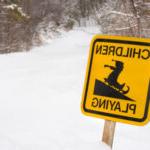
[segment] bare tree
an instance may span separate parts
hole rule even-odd
[[[102,6],[99,10],[97,10],[95,14],[95,18],[100,25],[102,26],[103,32],[103,33],[108,34],[135,36],[145,37],[149,37],[149,29],[150,25],[149,20],[150,9],[149,4],[150,4],[148,0],[118,0],[110,1],[112,0],[107,0]]]

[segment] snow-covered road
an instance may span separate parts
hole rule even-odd
[[[80,107],[83,84],[90,42],[93,35],[81,30],[75,30],[62,34],[62,37],[52,40],[49,44],[36,48],[29,52],[0,55],[0,132],[0,150],[85,150],[109,150],[107,146],[100,142],[103,128],[103,120],[88,117],[81,115]],[[114,150],[148,150],[150,146],[149,140],[150,138],[150,126],[148,125],[144,127],[135,127],[118,123],[117,126],[114,144]]]

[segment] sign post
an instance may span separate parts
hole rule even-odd
[[[115,130],[116,122],[111,121],[107,120],[105,120],[105,122],[103,134],[102,141],[108,145],[112,148],[113,144]]]
[[[84,114],[90,116],[104,119],[106,120],[104,130],[103,141],[112,147],[115,128],[115,122],[120,122],[129,124],[142,126],[149,122],[150,118],[150,111],[149,107],[150,97],[150,72],[149,68],[150,64],[150,39],[139,38],[129,37],[113,36],[103,35],[98,35],[93,38],[91,43],[86,76],[84,87],[81,107]]]

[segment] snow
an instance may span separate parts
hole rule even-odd
[[[112,13],[117,15],[121,15],[131,17],[135,17],[131,14],[129,14],[117,11],[112,11],[108,12],[111,14]]]
[[[18,7],[16,4],[12,4],[10,5],[4,6],[3,8],[14,10],[17,6]]]
[[[65,33],[60,37],[50,41],[50,43],[40,47],[35,48],[29,52],[8,54],[6,55],[0,55],[0,89],[1,93],[0,106],[0,150],[85,150],[111,150],[104,143],[100,142],[103,131],[104,120],[87,117],[82,114],[80,108],[81,98],[89,49],[89,45],[92,37],[98,30],[78,29],[77,28],[72,31]],[[144,127],[138,127],[117,123],[116,133],[114,143],[114,150],[145,150],[149,149],[150,128],[148,125]]]
[[[129,26],[127,27],[117,28],[114,30],[118,31],[121,30],[119,31],[126,30],[133,28],[137,26],[137,24],[135,25]]]
[[[11,4],[11,5],[4,6],[3,8],[10,9],[8,10],[13,10],[17,9],[17,10],[20,14],[22,17],[26,17],[28,20],[30,17],[28,15],[23,12],[22,8],[15,4]]]

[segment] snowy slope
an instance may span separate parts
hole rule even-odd
[[[17,53],[4,55],[0,55],[0,89],[1,93],[0,106],[0,150],[85,150],[110,150],[104,143],[100,142],[103,129],[103,120],[87,117],[81,114],[80,107],[83,84],[89,48],[89,44],[93,35],[88,28],[85,30],[81,29],[77,29],[64,34],[59,38],[51,41],[51,43],[41,47],[33,49],[33,50],[27,53]],[[114,150],[148,150],[150,146],[149,140],[150,136],[150,129],[149,125],[142,127],[136,127],[117,123],[117,126],[114,144]]]

